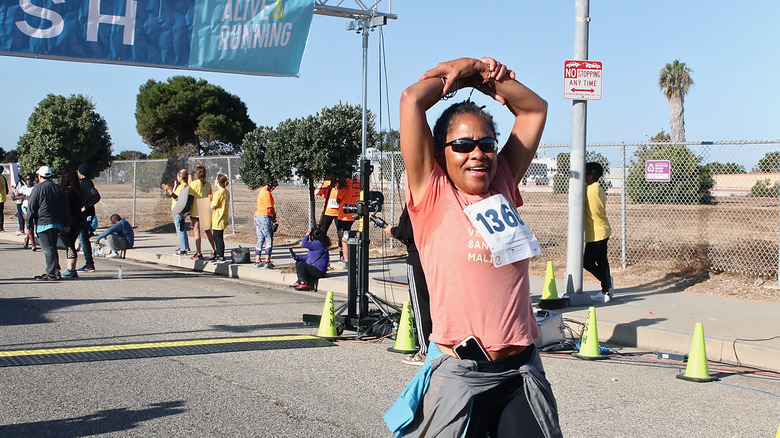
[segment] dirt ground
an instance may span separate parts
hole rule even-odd
[[[738,274],[711,272],[685,272],[661,267],[647,266],[630,266],[625,269],[611,269],[616,289],[623,289],[641,288],[654,292],[664,292],[673,291],[754,301],[769,302],[780,302],[780,287],[777,287],[777,278],[767,279]],[[539,265],[538,271],[531,269],[534,274],[543,275],[544,269]],[[585,272],[586,280],[590,274]]]
[[[648,265],[644,264],[622,268],[613,265],[611,270],[616,289],[640,289],[653,292],[681,292],[763,302],[780,302],[780,290],[776,276],[769,278],[705,270],[692,266],[682,267],[674,266]],[[151,225],[144,227],[138,227],[140,231],[156,233],[175,233],[166,208],[153,212],[154,219],[147,222]],[[226,241],[249,246],[255,245],[256,234],[247,232],[239,232],[234,236],[225,236]],[[392,256],[403,257],[406,251],[397,245],[395,249],[383,248],[372,243],[371,256]],[[547,261],[537,258],[531,262],[531,275],[545,276]],[[283,246],[294,244],[301,236],[286,235],[282,233],[275,238],[276,244]],[[564,278],[565,260],[553,260],[556,279]],[[6,233],[15,230],[16,218],[10,215],[9,209],[5,209]],[[592,276],[586,272],[584,281],[593,282]]]
[[[660,266],[629,266],[625,269],[613,266],[611,270],[616,289],[634,289],[639,288],[651,292],[679,292],[763,302],[780,302],[780,287],[777,287],[777,278],[768,279],[737,274],[697,270],[693,268],[683,270]],[[394,251],[372,245],[372,255],[396,256],[401,257],[405,256],[405,250],[397,247]],[[536,259],[532,261],[530,270],[532,275],[544,276],[546,272],[546,261]],[[257,237],[252,233],[238,233],[231,241],[253,246]],[[555,276],[559,279],[564,277],[565,261],[554,263]],[[277,241],[282,245],[295,242],[297,238],[290,236],[279,236]],[[595,281],[586,271],[585,280],[591,282]]]

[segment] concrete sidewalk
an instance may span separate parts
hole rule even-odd
[[[761,341],[780,335],[780,304],[705,296],[680,292],[652,292],[652,288],[624,290],[618,283],[611,303],[597,303],[597,327],[600,343],[639,348],[647,351],[686,354],[690,351],[695,322],[703,322],[708,360],[736,364],[780,372],[780,337],[771,340]],[[285,273],[293,265],[286,246],[275,247],[271,258],[276,269],[255,268],[253,264],[215,264],[172,255],[179,246],[176,234],[158,234],[136,232],[135,248],[126,251],[126,259],[159,264],[222,275],[284,287],[296,281],[295,272]],[[374,280],[406,276],[406,266],[403,257],[377,257],[370,260],[370,291],[382,299],[399,306],[409,298],[406,286],[391,286]],[[333,291],[338,300],[347,296],[347,271],[335,269],[319,282],[319,292]],[[563,314],[563,318],[586,322],[588,307],[568,307],[553,311]],[[544,278],[531,276],[531,292],[534,303],[538,302],[543,289]],[[4,231],[0,236],[0,240],[23,244],[23,237]],[[600,289],[597,284],[585,282],[584,289],[588,295]],[[561,279],[557,279],[558,292],[565,290]],[[237,244],[227,241],[228,248],[235,248]],[[332,267],[341,268],[341,263],[331,263]],[[296,252],[305,251],[297,246]]]

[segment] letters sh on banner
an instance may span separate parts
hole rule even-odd
[[[582,60],[566,60],[564,63],[564,98],[575,100],[601,100],[602,94],[602,62],[598,61]]]
[[[77,61],[225,72],[272,76],[297,76],[308,37],[314,10],[314,0],[196,0],[176,1],[154,0],[49,0],[43,1],[23,0],[2,0],[0,4],[0,55],[5,55]]]

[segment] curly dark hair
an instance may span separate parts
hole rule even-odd
[[[71,169],[63,172],[60,178],[59,185],[66,189],[79,186],[79,180],[75,170]]]
[[[498,136],[495,123],[493,117],[481,107],[469,100],[456,103],[447,108],[441,115],[436,122],[433,129],[434,145],[436,150],[443,149],[446,142],[446,136],[452,120],[456,116],[464,114],[474,114],[485,119],[492,129],[494,136]]]

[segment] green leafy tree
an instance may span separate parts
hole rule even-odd
[[[1,146],[0,148],[0,162],[5,162],[5,158],[7,153]]]
[[[396,130],[384,130],[379,133],[378,139],[378,143],[377,147],[383,151],[400,151],[400,131]]]
[[[94,104],[85,96],[79,95],[64,96],[49,94],[36,107],[28,120],[27,131],[19,138],[17,150],[19,155],[20,169],[21,174],[33,172],[41,165],[50,165],[56,174],[68,169],[75,169],[81,162],[90,164],[92,177],[98,174],[110,164],[112,157],[112,143],[105,120],[96,112]]]
[[[136,127],[144,142],[150,146],[154,156],[161,157],[194,156],[236,154],[241,152],[240,146],[245,135],[255,129],[255,124],[249,119],[246,106],[238,96],[229,94],[221,87],[186,76],[175,76],[162,83],[151,79],[140,87],[136,105]]]
[[[695,155],[688,147],[681,145],[670,145],[651,152],[643,156],[633,165],[628,174],[626,184],[627,194],[632,202],[646,204],[705,204],[711,201],[710,189],[714,186],[714,181],[707,167],[701,164],[702,158]],[[670,182],[645,181],[645,165],[647,160],[670,160]]]
[[[666,130],[660,130],[656,135],[651,138],[650,137],[650,142],[659,143],[666,142],[670,142],[671,138],[669,134],[664,131]]]
[[[635,166],[639,163],[647,160],[647,156],[664,148],[670,143],[670,135],[663,130],[662,130],[648,140],[651,144],[640,144],[634,152],[633,156],[630,160],[630,165]],[[659,143],[658,145],[652,144],[653,143]]]
[[[277,141],[277,132],[274,128],[261,126],[246,135],[242,147],[244,152],[241,156],[241,162],[239,170],[240,178],[252,191],[264,185],[273,185],[290,176],[290,169],[272,168],[272,164],[268,157],[269,152],[273,153],[273,149],[272,145]]]
[[[759,173],[776,173],[780,172],[780,152],[770,152],[765,155],[762,159],[760,159],[756,167],[755,171]]]
[[[309,188],[310,216],[311,223],[315,223],[314,210],[314,186],[324,179],[342,180],[353,176],[361,152],[362,132],[362,114],[361,107],[341,103],[332,107],[325,107],[315,115],[304,118],[289,119],[278,124],[275,129],[261,128],[246,138],[242,155],[241,178],[250,188],[256,188],[263,184],[272,184],[294,175],[300,177]],[[369,111],[367,130],[369,144],[375,144],[377,136],[375,132],[374,117]]]
[[[394,178],[393,182],[399,189],[403,176],[403,170],[397,167],[394,170],[392,162],[394,156],[401,157],[392,153],[400,152],[400,132],[397,130],[384,130],[378,133],[378,142],[376,147],[379,151],[379,164],[378,169],[374,169],[378,174],[380,179],[386,181]],[[376,162],[376,159],[371,160]]]
[[[666,64],[659,74],[658,85],[661,90],[667,98],[669,103],[671,135],[671,141],[677,143],[686,141],[685,135],[684,118],[684,97],[688,93],[690,86],[694,84],[691,74],[693,70],[688,68],[686,64],[676,59],[671,63]]]
[[[144,160],[148,158],[148,155],[139,151],[125,150],[114,156],[113,159],[115,161],[129,161]]]
[[[10,162],[18,162],[19,160],[19,153],[18,149],[13,149],[7,152],[6,151],[3,161]]]
[[[553,178],[553,193],[560,194],[568,193],[569,189],[570,159],[570,153],[565,152],[557,155],[556,160],[556,165],[557,171]],[[586,151],[585,161],[590,162],[594,161],[600,163],[606,172],[610,166],[609,160],[601,154],[593,151]]]
[[[728,174],[743,174],[747,173],[744,166],[733,163],[725,163],[713,162],[706,165],[711,175]]]

